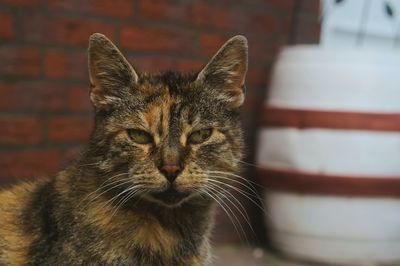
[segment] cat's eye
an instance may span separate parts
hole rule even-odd
[[[153,142],[153,137],[147,132],[142,130],[136,129],[128,129],[127,132],[132,141],[133,141],[139,144],[149,144]]]
[[[212,133],[212,129],[203,129],[194,132],[189,135],[188,142],[191,144],[199,144],[204,142],[209,139]]]

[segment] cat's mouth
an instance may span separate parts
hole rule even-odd
[[[175,205],[181,202],[185,199],[191,194],[187,192],[180,192],[175,189],[176,188],[170,187],[166,190],[161,192],[157,192],[151,193],[152,197],[168,205]]]

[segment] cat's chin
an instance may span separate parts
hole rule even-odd
[[[186,192],[181,192],[171,187],[167,189],[167,190],[159,192],[155,192],[148,194],[146,198],[151,201],[155,202],[167,207],[176,207],[180,205],[188,199],[190,198],[191,194],[192,193]]]

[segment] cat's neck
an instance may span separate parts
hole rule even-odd
[[[118,240],[110,239],[107,241],[117,241],[116,246],[120,245],[123,246],[135,242],[135,246],[146,246],[150,248],[147,252],[161,251],[174,257],[196,256],[204,254],[204,245],[208,245],[208,236],[213,224],[215,204],[209,199],[199,195],[191,197],[177,206],[168,206],[146,199],[146,197],[137,197],[127,201],[124,206],[112,205],[104,206],[110,199],[106,197],[90,205],[88,213],[92,213],[93,217],[88,219],[92,223],[93,220],[98,220],[100,228],[108,230],[107,235],[119,236]],[[94,187],[91,189],[99,189]]]
[[[185,260],[181,261],[175,258],[185,258],[202,261],[207,258],[208,236],[213,224],[214,205],[211,200],[198,196],[194,196],[177,206],[169,207],[140,198],[133,199],[123,206],[109,204],[107,197],[96,197],[95,193],[88,197],[89,194],[94,192],[99,187],[93,186],[93,171],[85,171],[76,166],[72,166],[58,174],[52,182],[51,186],[54,186],[58,204],[63,204],[64,208],[59,210],[61,219],[58,223],[57,228],[73,227],[71,234],[84,235],[88,238],[92,239],[91,244],[79,246],[79,248],[88,252],[94,248],[108,250],[111,245],[113,249],[102,254],[102,260],[115,262],[123,259],[128,266],[137,258],[131,254],[141,254],[142,265],[152,265],[152,261],[147,259],[154,259],[154,254],[163,254],[158,260],[171,262],[167,265],[193,265]]]

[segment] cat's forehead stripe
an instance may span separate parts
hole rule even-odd
[[[173,102],[172,98],[168,95],[162,103],[162,111],[161,111],[163,115],[162,118],[161,123],[162,135],[165,136],[167,135],[169,130],[170,112],[170,108],[173,104]]]
[[[168,94],[164,94],[160,98],[149,105],[149,106],[142,116],[141,116],[147,126],[149,130],[151,130],[154,135],[158,135],[162,138],[168,134],[169,130],[170,118],[171,114],[170,112],[171,108],[175,103],[175,99]]]
[[[152,129],[157,126],[158,123],[160,119],[160,112],[161,112],[160,108],[161,107],[156,104],[152,104],[154,105],[150,105],[150,106],[144,114],[144,117],[148,126]]]

